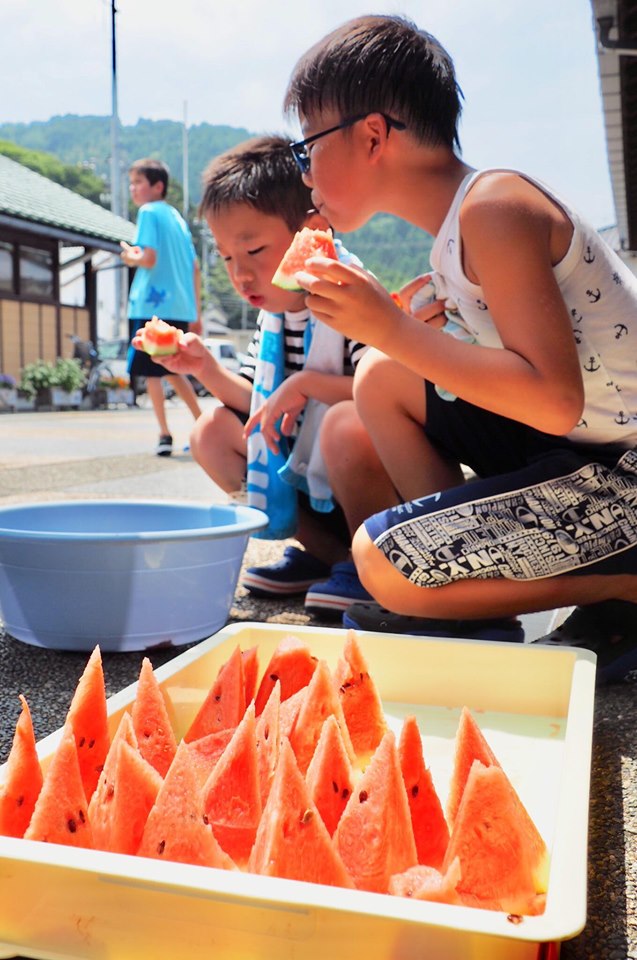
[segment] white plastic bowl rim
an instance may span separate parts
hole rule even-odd
[[[67,500],[63,501],[47,501],[31,504],[17,504],[0,508],[0,540],[73,541],[137,542],[146,541],[216,539],[250,534],[266,526],[268,521],[266,514],[257,509],[239,504],[209,504],[193,501],[139,500]],[[235,522],[199,527],[192,527],[157,530],[114,532],[110,531],[98,532],[92,531],[38,530],[5,526],[6,516],[27,510],[34,513],[59,507],[67,509],[71,507],[83,508],[102,506],[109,508],[153,508],[170,507],[235,514],[237,518]]]

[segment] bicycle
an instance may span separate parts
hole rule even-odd
[[[73,359],[77,360],[86,377],[86,382],[83,388],[83,398],[88,398],[90,407],[95,407],[99,405],[99,392],[102,379],[112,379],[114,375],[111,369],[106,362],[100,360],[98,352],[92,341],[83,340],[75,334],[66,334],[73,344]]]

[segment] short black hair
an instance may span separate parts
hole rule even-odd
[[[405,123],[411,134],[423,143],[459,148],[458,124],[461,111],[462,92],[457,82],[452,58],[435,38],[405,17],[370,15],[352,19],[330,33],[306,52],[296,64],[285,94],[284,107],[286,112],[309,116],[327,109],[337,109],[344,118],[376,112],[381,112]]]
[[[299,169],[290,150],[291,139],[280,135],[265,135],[245,141],[214,158],[204,172],[202,178],[203,193],[199,209],[199,216],[217,212],[234,204],[247,204],[265,214],[281,217],[293,233],[300,229],[312,205],[310,189],[303,183]]]
[[[129,173],[136,172],[141,174],[153,185],[160,181],[163,185],[163,192],[162,196],[165,197],[167,193],[170,173],[167,165],[161,161],[150,158],[142,158],[134,162],[129,169]]]

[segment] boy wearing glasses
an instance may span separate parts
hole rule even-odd
[[[315,322],[305,305],[303,290],[283,290],[270,282],[295,233],[304,227],[327,229],[328,221],[312,208],[309,189],[303,184],[286,137],[266,136],[247,141],[215,158],[203,174],[203,196],[199,210],[205,217],[234,288],[240,296],[259,311],[256,331],[238,375],[218,364],[197,335],[186,334],[175,357],[162,358],[162,363],[173,372],[193,374],[222,404],[199,417],[190,439],[192,455],[216,484],[233,496],[245,489],[247,472],[248,501],[269,514],[268,539],[285,539],[293,534],[305,549],[287,545],[282,560],[274,565],[247,569],[242,585],[259,597],[278,597],[305,594],[307,611],[339,615],[353,600],[370,596],[360,585],[353,563],[347,559],[352,536],[339,506],[332,503],[331,492],[321,485],[318,426],[327,406],[352,398],[352,374],[366,347]],[[352,259],[336,240],[343,261]],[[292,448],[290,457],[281,453],[288,440]],[[283,466],[288,482],[280,481],[279,472]]]
[[[292,147],[317,209],[340,231],[356,230],[379,210],[398,215],[436,237],[430,258],[439,300],[413,314],[397,305],[373,278],[357,268],[316,257],[297,277],[308,292],[306,303],[318,320],[373,345],[355,373],[355,401],[332,408],[323,424],[322,441],[333,489],[345,508],[352,482],[339,467],[338,451],[347,436],[350,460],[370,464],[372,446],[404,502],[398,508],[383,502],[356,532],[352,549],[361,580],[379,603],[356,604],[344,615],[347,626],[415,633],[453,633],[452,617],[466,618],[462,635],[490,618],[502,618],[503,627],[520,613],[574,605],[575,611],[549,640],[568,645],[581,644],[597,652],[600,680],[618,679],[637,666],[637,370],[633,342],[637,342],[637,279],[586,222],[547,187],[521,172],[502,169],[474,170],[461,159],[457,131],[461,96],[450,57],[433,37],[399,16],[365,16],[346,23],[311,48],[295,67],[285,98],[286,109],[298,115],[306,139]],[[459,309],[458,322],[469,339],[442,334],[438,315],[450,300]],[[476,477],[465,483],[460,464],[471,467]]]

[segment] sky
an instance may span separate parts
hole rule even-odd
[[[281,105],[287,81],[299,56],[319,38],[349,18],[366,13],[401,13],[437,37],[452,55],[465,100],[460,135],[464,160],[474,167],[503,166],[518,168],[545,181],[598,228],[614,224],[615,217],[608,166],[591,2],[587,0],[388,0],[378,6],[356,0],[215,0],[116,0],[117,99],[119,120],[128,126],[140,118],[185,121],[189,125],[205,122],[246,128],[252,133],[283,131],[296,135],[299,128],[283,117]],[[112,114],[111,0],[2,0],[0,11],[0,122],[29,122],[66,114]]]

